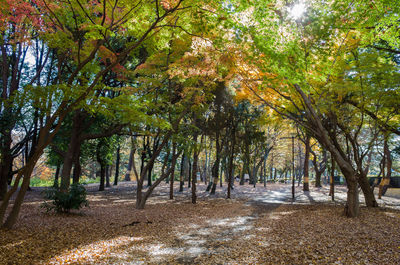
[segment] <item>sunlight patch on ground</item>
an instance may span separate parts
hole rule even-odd
[[[384,212],[385,215],[395,218],[400,218],[400,215],[395,213],[389,212]]]
[[[248,216],[239,216],[231,218],[225,218],[205,220],[205,226],[200,226],[197,224],[192,224],[184,226],[191,228],[185,233],[177,233],[177,238],[181,241],[182,251],[177,258],[183,262],[192,262],[189,258],[194,258],[201,255],[210,254],[224,253],[226,250],[225,244],[227,244],[234,240],[239,236],[244,240],[252,240],[255,236],[247,232],[253,228],[254,230],[253,221],[256,217]]]
[[[18,246],[23,244],[26,240],[22,240],[14,243],[10,243],[2,246],[0,246],[0,250],[2,248],[9,248]]]
[[[49,260],[46,264],[56,264],[87,263],[94,262],[99,259],[110,256],[113,249],[122,246],[127,245],[131,243],[143,240],[143,237],[134,237],[122,236],[112,239],[108,240],[100,241],[78,248],[66,251],[64,254],[57,256]]]
[[[241,225],[243,225],[254,219],[254,217],[248,216],[241,216],[234,218],[217,219],[206,221],[210,224],[216,226],[228,226],[233,227]]]
[[[149,262],[156,262],[165,261],[166,256],[172,257],[176,257],[183,256],[183,258],[193,258],[199,255],[209,253],[209,251],[205,248],[198,245],[206,242],[192,240],[191,242],[185,242],[187,243],[191,243],[191,246],[183,247],[167,247],[163,244],[157,244],[147,245],[141,246],[141,251],[145,250],[150,258]]]
[[[92,202],[103,201],[109,201],[109,199],[100,197],[98,196],[87,196],[88,200]]]
[[[36,205],[41,204],[44,202],[42,201],[37,201],[35,202],[24,202],[24,205]]]
[[[287,215],[290,215],[296,212],[297,211],[286,211],[284,212],[275,212],[268,215],[269,217],[269,219],[276,220],[278,220]]]
[[[114,200],[113,203],[119,203],[117,204],[122,203],[126,204],[135,203],[135,201],[133,200],[126,200],[120,199],[118,200]]]

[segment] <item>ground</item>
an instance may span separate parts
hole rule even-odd
[[[198,203],[194,206],[190,201],[190,191],[186,188],[183,193],[177,193],[174,200],[168,200],[168,186],[164,184],[157,188],[153,197],[149,200],[145,210],[135,210],[134,192],[135,184],[128,182],[101,192],[97,192],[97,185],[88,186],[90,207],[68,215],[47,214],[39,205],[43,202],[39,187],[30,192],[22,209],[19,221],[15,229],[8,231],[0,231],[0,264],[400,264],[400,209],[400,198],[386,197],[378,202],[382,207],[375,209],[362,208],[360,217],[352,219],[346,218],[343,214],[344,187],[337,187],[336,202],[331,202],[327,195],[328,187],[314,188],[308,193],[303,192],[300,187],[296,187],[296,203],[291,202],[291,185],[267,183],[267,187],[260,185],[255,188],[249,185],[242,186],[236,185],[232,195],[232,200],[225,199],[225,188],[218,188],[216,196],[209,196],[203,184],[198,185]],[[396,191],[389,190],[389,195],[396,195]]]

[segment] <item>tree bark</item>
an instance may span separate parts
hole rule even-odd
[[[232,127],[231,136],[232,138],[230,151],[229,162],[228,172],[229,172],[228,178],[228,182],[227,197],[229,200],[231,197],[231,189],[233,185],[233,167],[234,153],[236,142],[236,129],[234,125],[232,123]]]
[[[309,191],[309,168],[310,150],[311,149],[310,142],[310,137],[307,133],[305,141],[305,150],[304,169],[304,176],[303,187],[303,191]]]
[[[120,143],[118,143],[116,154],[116,165],[114,181],[113,185],[118,185],[119,172],[120,162]]]
[[[196,132],[193,137],[194,144],[193,155],[192,174],[192,185],[191,189],[192,193],[192,203],[195,204],[197,199],[196,192],[197,173],[198,169],[198,157],[199,155],[197,143],[198,134]]]
[[[79,143],[78,146],[76,148],[77,152],[74,158],[74,163],[73,178],[73,182],[74,184],[78,184],[79,182],[82,170],[80,161],[81,151],[81,147]]]
[[[19,171],[15,180],[13,187],[6,193],[0,206],[0,224],[3,228],[10,229],[14,226],[17,220],[24,197],[29,187],[30,177],[37,162],[43,153],[44,148],[52,138],[55,134],[55,132],[48,138],[40,137],[38,142],[39,142],[37,147],[29,158],[24,168]],[[14,202],[14,204],[5,222],[3,222],[8,205],[12,195],[17,191],[21,177],[23,180],[22,184]],[[56,130],[60,129],[58,127]]]
[[[169,169],[149,187],[148,187],[147,191],[143,193],[143,184],[146,172],[145,172],[147,169],[149,165],[146,165],[146,166],[143,173],[138,180],[137,193],[136,208],[139,209],[144,209],[146,201],[152,193],[154,189],[174,171],[175,163],[176,165],[176,160],[180,153],[176,153],[175,145],[173,145],[173,154],[171,165]],[[170,134],[166,137],[168,138],[163,140],[163,142],[153,154],[153,156],[148,163],[154,163],[156,156],[158,156],[162,148],[165,146],[166,142],[170,137]]]
[[[8,180],[10,172],[13,168],[9,166],[13,164],[13,158],[11,154],[11,151],[9,147],[11,146],[11,141],[7,140],[12,138],[10,137],[7,134],[2,141],[10,142],[8,143],[4,143],[3,146],[1,154],[0,175],[0,201],[2,200],[7,192],[8,186]]]
[[[169,198],[172,200],[174,197],[174,187],[175,171],[175,164],[171,164],[172,170],[170,177],[170,181],[169,185],[170,183],[169,192]],[[176,144],[173,140],[173,151],[176,152]],[[176,154],[174,153],[171,155],[173,156]]]
[[[357,183],[356,181],[347,181],[348,190],[347,193],[347,200],[345,209],[345,213],[347,217],[357,217],[359,214],[359,196],[358,192]]]
[[[106,166],[102,163],[100,163],[100,180],[99,191],[104,191],[105,185],[105,180],[106,170]]]
[[[110,183],[111,167],[110,165],[106,165],[105,170],[106,186],[107,187],[111,187]]]
[[[187,159],[188,163],[187,167],[188,171],[188,175],[187,173],[188,179],[187,179],[188,181],[188,188],[191,188],[192,172],[192,165],[190,161],[190,157],[191,153],[189,153],[188,160]]]
[[[179,179],[180,177],[180,183],[179,192],[183,192],[184,182],[184,177],[185,169],[186,157],[184,152],[182,155],[181,162],[180,175]]]
[[[71,136],[67,151],[66,150],[63,163],[63,167],[61,173],[61,178],[60,191],[67,192],[69,188],[71,177],[71,171],[79,145],[79,138],[83,120],[82,119],[80,110],[75,110],[73,118],[73,123],[71,131]]]
[[[330,186],[329,197],[330,195],[333,202],[334,200],[334,188],[335,182],[334,184],[335,168],[335,161],[332,157],[331,159],[331,163]]]
[[[134,147],[133,146],[133,142],[132,145],[130,152],[128,165],[126,174],[125,175],[125,181],[131,181],[131,178],[133,166],[134,161],[133,160],[134,155],[135,151]]]
[[[364,195],[365,201],[367,207],[378,207],[378,204],[376,200],[374,195],[373,190],[369,184],[368,180],[366,175],[362,174],[361,176],[361,173],[358,177],[358,183],[360,186],[362,190]]]
[[[384,173],[380,183],[379,186],[378,198],[381,199],[381,198],[386,192],[390,184],[391,173],[392,169],[392,161],[388,143],[388,139],[389,137],[390,136],[386,135],[384,141],[384,154],[386,170],[385,175]]]
[[[54,181],[53,187],[58,188],[59,186],[59,180],[58,182],[59,178],[59,175],[61,167],[61,165],[58,165],[56,169]]]

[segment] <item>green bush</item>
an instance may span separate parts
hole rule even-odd
[[[72,184],[68,192],[62,192],[56,188],[50,188],[44,191],[44,198],[51,200],[51,203],[45,202],[42,205],[48,212],[53,210],[58,213],[69,213],[72,208],[77,210],[85,206],[88,206],[88,202],[86,198],[87,193],[85,187],[80,184]]]

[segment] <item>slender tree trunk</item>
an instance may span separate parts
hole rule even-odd
[[[263,164],[263,179],[264,187],[266,187],[267,175],[267,166],[266,162],[267,160],[265,157]]]
[[[378,198],[381,199],[381,198],[386,192],[390,184],[391,173],[392,169],[392,161],[388,143],[388,140],[389,136],[385,136],[384,145],[384,157],[386,161],[385,166],[386,164],[386,174],[384,174],[380,183],[379,186]]]
[[[183,153],[181,160],[180,177],[180,183],[179,192],[183,192],[184,182],[185,167],[186,159],[185,153]]]
[[[125,175],[125,181],[131,181],[132,170],[134,165],[132,164],[134,163],[133,159],[135,151],[134,147],[132,146],[130,152],[128,165],[126,174]],[[131,144],[133,145],[133,143]]]
[[[99,191],[104,191],[105,186],[106,170],[106,166],[102,163],[100,163],[100,182]]]
[[[219,166],[220,162],[219,159],[217,159],[214,164],[212,168],[213,181],[211,189],[210,194],[215,194],[216,190],[217,182],[218,184]]]
[[[27,172],[23,177],[23,181],[14,203],[14,204],[6,220],[2,226],[3,228],[10,229],[14,226],[17,220],[23,200],[27,190],[28,190],[30,181],[30,176],[33,170],[33,167],[32,170],[28,170],[31,172]]]
[[[193,155],[192,174],[192,190],[191,188],[192,194],[192,203],[195,204],[196,204],[197,197],[196,194],[196,183],[197,179],[198,163],[198,157],[199,155],[197,143],[197,137],[198,137],[197,133],[195,133],[193,138],[194,144]]]
[[[146,142],[146,136],[143,136],[143,140],[142,147],[143,148],[141,152],[141,158],[140,171],[140,175],[142,175],[142,174],[144,167],[146,156],[147,147]]]
[[[54,181],[53,187],[58,188],[59,186],[59,175],[61,167],[61,165],[58,165],[56,169]]]
[[[233,167],[234,153],[236,142],[236,129],[234,125],[232,123],[232,129],[231,133],[232,135],[232,139],[230,151],[229,162],[228,172],[229,172],[228,178],[228,182],[227,197],[229,200],[231,197],[231,189],[233,185]]]
[[[169,192],[169,198],[172,200],[174,197],[174,187],[175,171],[175,165],[171,165],[171,167],[173,166],[170,178],[170,182],[169,185],[170,183]],[[172,144],[175,146],[175,143]],[[172,154],[173,156],[176,154]]]
[[[172,167],[170,178],[170,184],[169,197],[172,201],[174,194],[174,185],[175,175],[176,159],[171,161],[171,169]],[[172,144],[173,148],[172,152],[172,158],[174,158],[175,157],[177,152],[176,149],[176,144],[174,140]]]
[[[330,186],[329,197],[330,195],[333,202],[334,200],[334,192],[335,194],[334,188],[335,182],[334,184],[335,168],[335,161],[332,157],[331,160],[331,167]]]
[[[111,173],[110,170],[111,172],[110,168],[111,169],[110,165],[106,165],[105,170],[106,183],[106,187],[111,187],[110,182],[110,177]]]
[[[310,142],[310,137],[307,133],[305,141],[305,150],[304,169],[304,176],[303,187],[303,191],[309,191],[309,168],[310,150],[311,149]]]
[[[137,181],[137,185],[136,200],[136,208],[139,209],[144,209],[145,201],[144,203],[143,196],[143,191],[142,193],[143,188],[143,184],[142,173]]]
[[[165,172],[165,169],[167,165],[169,162],[170,153],[170,149],[168,145],[167,147],[167,151],[168,149],[166,156],[165,154],[164,160],[162,165],[161,174],[162,176]],[[169,177],[166,178],[166,182],[168,185],[169,181]]]
[[[243,169],[241,174],[240,183],[238,184],[243,185],[244,185],[245,181],[244,177],[246,173],[247,174],[250,176],[250,170],[249,166],[250,162],[250,152],[249,147],[247,143],[245,143],[245,149],[243,165]]]
[[[147,187],[150,187],[152,184],[152,175],[153,165],[149,167],[148,174]]]
[[[40,143],[39,147],[33,152],[26,164],[24,169],[19,172],[15,180],[13,187],[6,193],[0,206],[0,224],[3,228],[10,229],[14,226],[17,220],[24,197],[29,187],[30,177],[32,173],[37,162],[43,153],[44,147],[46,143],[43,137],[39,139]],[[14,204],[6,220],[3,225],[3,222],[8,205],[12,195],[16,192],[21,178],[23,179],[22,184],[14,202]]]
[[[81,151],[80,144],[77,145],[80,145],[76,147],[76,150],[77,152],[74,158],[74,162],[73,179],[73,183],[75,184],[79,183],[80,178],[82,170],[80,161]]]
[[[147,191],[143,193],[143,184],[146,172],[145,172],[147,167],[148,169],[149,164],[146,165],[143,172],[138,180],[137,191],[136,209],[144,209],[146,201],[150,196],[155,188],[173,172],[176,164],[176,160],[180,153],[176,153],[176,145],[173,145],[173,151],[172,153],[174,154],[172,158],[171,166],[161,177],[154,181],[154,183],[149,187],[148,187]],[[169,135],[157,149],[153,154],[152,157],[148,163],[154,163],[155,159],[159,154],[161,150],[165,145],[166,141],[170,138],[170,135]]]
[[[1,154],[0,175],[0,201],[2,200],[7,192],[8,186],[8,179],[10,172],[10,170],[12,170],[13,157],[12,157],[10,148],[11,146],[11,131],[10,133],[4,136],[2,134],[2,138],[4,138],[0,140],[3,142],[4,141],[2,150]]]
[[[120,162],[120,143],[118,143],[116,154],[116,167],[115,171],[114,184],[112,185],[118,185],[119,172]]]
[[[205,156],[204,171],[204,181],[206,185],[208,181],[208,162],[209,158],[208,151],[206,148],[205,152]],[[205,137],[205,146],[207,146],[207,137]]]
[[[316,170],[315,173],[316,174],[315,181],[315,187],[319,187],[318,188],[322,187],[321,182],[321,178],[322,172],[318,170]]]
[[[188,175],[187,173],[188,179],[188,188],[191,188],[192,172],[192,165],[190,161],[190,154],[189,152],[188,161],[188,167],[187,165],[188,171]]]

